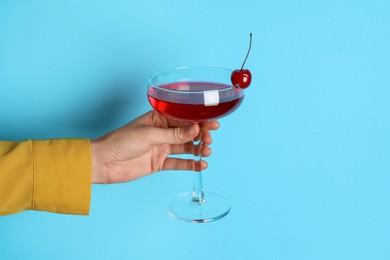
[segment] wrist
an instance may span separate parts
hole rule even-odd
[[[100,140],[94,139],[96,140],[91,140],[92,166],[92,184],[101,184],[106,183],[106,179],[105,168],[100,151],[101,151],[100,147],[101,145],[99,141]]]

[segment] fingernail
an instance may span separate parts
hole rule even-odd
[[[189,135],[194,135],[196,131],[195,129],[195,125],[190,125],[189,128]]]

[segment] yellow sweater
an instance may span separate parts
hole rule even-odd
[[[0,141],[0,216],[20,212],[26,210],[38,210],[59,213],[84,215],[89,214],[91,191],[91,186],[92,170],[90,141],[87,139],[56,139],[54,140],[29,140],[21,142],[16,142]]]

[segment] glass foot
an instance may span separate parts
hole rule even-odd
[[[168,205],[167,211],[170,216],[174,218],[188,222],[196,223],[200,223],[211,222],[222,218],[227,215],[230,211],[230,202],[226,199],[218,194],[207,192],[204,193],[204,201],[201,203],[192,200],[192,192],[181,194],[174,200]]]

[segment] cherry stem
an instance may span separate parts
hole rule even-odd
[[[248,51],[244,61],[240,70],[243,70],[243,68],[249,55],[251,49],[252,41],[252,33],[250,33],[250,43]]]

